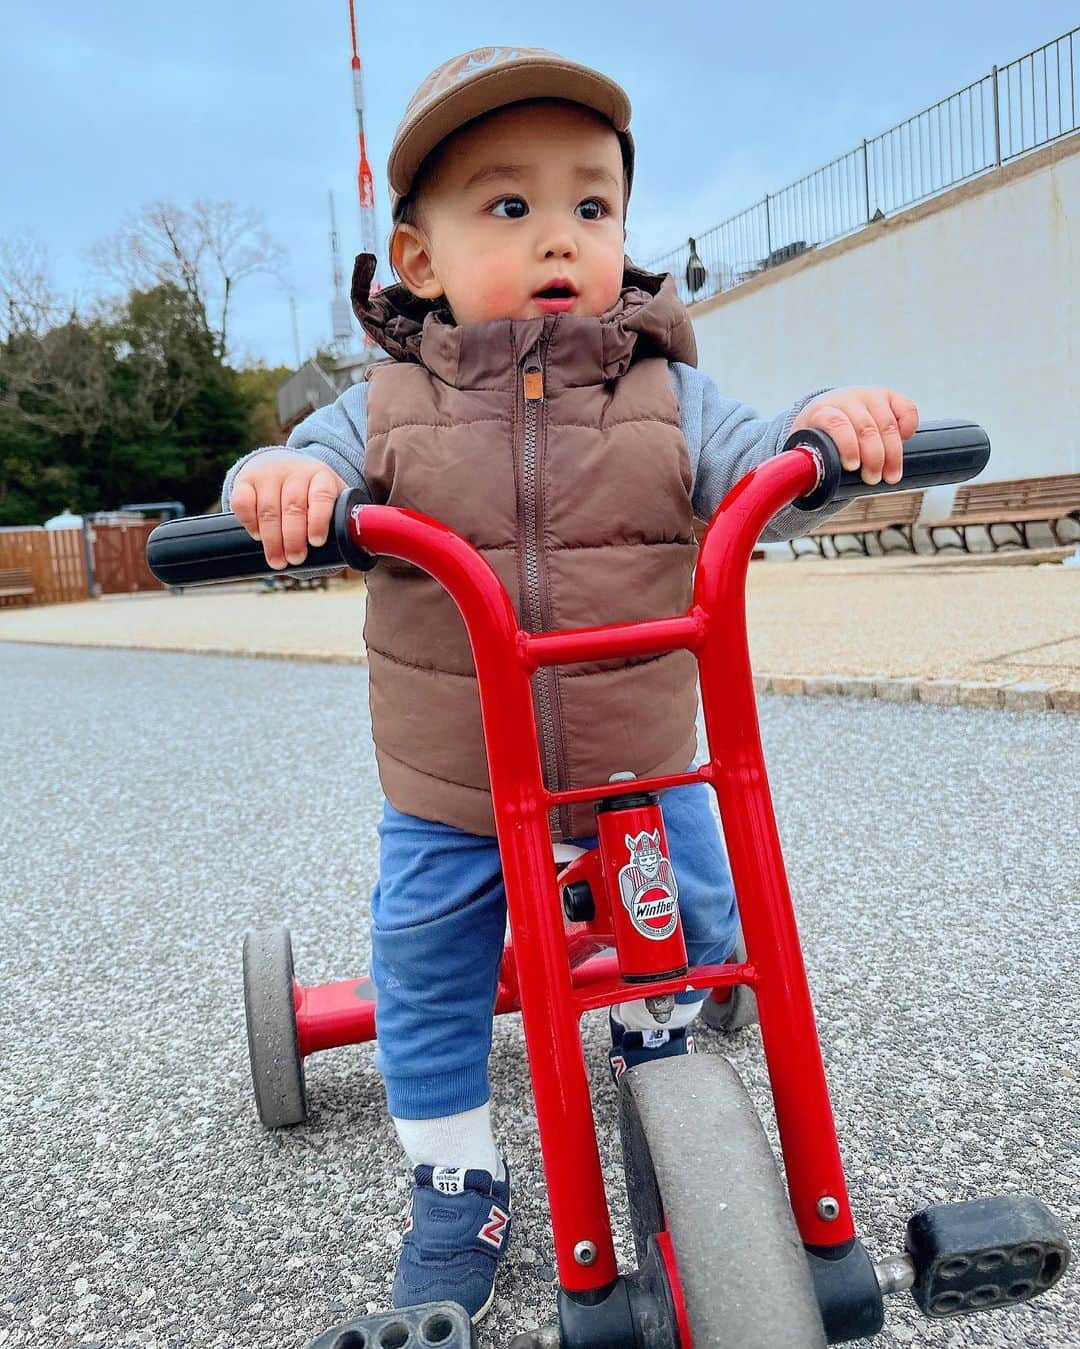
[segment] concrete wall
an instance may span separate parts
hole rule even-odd
[[[912,396],[925,420],[959,415],[981,423],[991,436],[992,453],[984,480],[1080,471],[1080,133],[948,193],[692,307],[701,365],[727,394],[745,399],[770,416],[800,393],[825,385],[885,385]],[[927,495],[923,518],[948,505],[954,488],[937,488]]]

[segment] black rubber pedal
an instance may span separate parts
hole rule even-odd
[[[443,1301],[364,1316],[335,1327],[323,1333],[312,1342],[310,1349],[476,1349],[475,1331],[468,1314],[459,1303]]]
[[[938,1319],[1025,1302],[1050,1288],[1059,1280],[1069,1263],[1069,1242],[1060,1223],[1041,1201],[1030,1195],[1002,1196],[930,1207],[913,1216],[907,1224],[907,1247],[917,1271],[912,1294],[924,1315]]]

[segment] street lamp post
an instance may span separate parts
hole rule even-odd
[[[707,271],[697,252],[695,239],[691,236],[688,240],[689,252],[685,275],[687,287],[693,297],[704,285],[707,278]]]

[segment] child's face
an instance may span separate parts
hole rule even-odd
[[[430,299],[444,294],[458,324],[509,318],[533,318],[561,312],[593,317],[612,307],[620,294],[624,267],[623,168],[618,137],[604,120],[572,102],[544,101],[511,105],[487,115],[452,136],[439,151],[421,198],[421,227],[401,226],[394,241],[395,267],[411,291]],[[536,293],[557,283],[570,286],[572,299],[543,304]]]

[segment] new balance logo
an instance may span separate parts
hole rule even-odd
[[[479,1230],[478,1237],[497,1250],[501,1249],[504,1240],[506,1227],[509,1221],[509,1215],[497,1206],[492,1204],[486,1224]]]
[[[432,1177],[432,1186],[436,1191],[446,1194],[460,1194],[465,1192],[465,1167],[434,1167]]]

